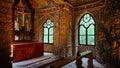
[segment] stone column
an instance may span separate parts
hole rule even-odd
[[[13,28],[12,13],[12,5],[13,1],[11,0],[0,0],[0,68],[12,68],[12,66],[11,61],[12,61],[10,57],[10,51],[11,53],[10,49],[11,51],[10,47],[10,43],[11,44],[13,40],[13,35],[12,37],[13,33]]]
[[[64,57],[68,57],[72,56],[72,46],[71,39],[72,39],[71,36],[72,32],[72,28],[71,25],[72,27],[71,22],[72,17],[70,11],[68,11],[69,9],[65,7],[63,8],[61,8],[60,13],[60,40],[58,41],[60,41],[59,45],[60,49],[60,54]],[[67,9],[68,9],[68,10],[67,11]]]
[[[60,42],[59,47],[60,47],[59,51],[60,49],[60,54],[64,57],[67,55],[65,54],[67,51],[67,31],[68,25],[67,18],[67,14],[64,9],[61,9],[60,16],[60,41],[59,39]]]

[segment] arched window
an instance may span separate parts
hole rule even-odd
[[[52,23],[50,19],[46,19],[48,20],[44,23],[44,43],[49,43],[47,44],[52,43],[53,43],[53,38],[54,30],[54,26],[53,21]]]
[[[84,14],[79,23],[79,33],[78,31],[79,39],[79,44],[82,45],[95,45],[95,23],[93,17],[89,14]]]

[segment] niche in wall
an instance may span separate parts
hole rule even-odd
[[[14,6],[14,10],[13,8],[14,14],[13,18],[14,16],[14,40],[17,41],[31,41],[32,40],[33,32],[33,28],[34,24],[33,26],[33,21],[32,14],[33,16],[32,12],[33,14],[33,9],[31,9],[31,8],[27,2],[29,1],[19,0],[17,4],[17,1],[15,5]]]

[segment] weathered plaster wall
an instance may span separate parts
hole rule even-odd
[[[101,1],[96,3],[82,6],[76,7],[75,6],[73,10],[73,7],[67,6],[65,4],[48,8],[44,9],[40,9],[36,10],[35,20],[35,28],[38,28],[36,29],[35,30],[35,40],[42,42],[43,42],[43,25],[47,18],[50,18],[53,23],[55,24],[54,35],[54,44],[52,45],[46,45],[45,43],[45,51],[52,52],[58,52],[56,53],[63,52],[61,53],[65,52],[64,56],[65,56],[69,55],[65,53],[68,53],[74,55],[76,55],[76,52],[79,50],[81,52],[88,50],[92,50],[95,58],[100,61],[103,61],[105,57],[99,53],[102,51],[101,48],[101,46],[103,50],[107,45],[112,44],[107,40],[104,39],[108,39],[107,37],[109,37],[105,32],[104,34],[103,30],[102,26],[106,28],[109,31],[111,24],[110,22],[114,22],[111,15],[115,16],[114,15],[114,12],[111,11],[116,8],[114,7],[116,6],[113,4],[114,5],[109,4],[110,2],[106,2],[106,0],[101,0]],[[78,24],[81,18],[85,13],[88,13],[92,15],[94,19],[96,27],[95,28],[95,32],[96,32],[95,36],[96,42],[95,46],[84,46],[78,45]],[[111,1],[112,4],[113,1],[111,0]],[[108,31],[108,35],[110,35],[109,33]],[[106,38],[105,36],[105,35],[107,36]],[[70,46],[70,50],[69,48]],[[116,4],[117,2],[115,3]],[[108,5],[110,6],[107,6]],[[58,50],[59,48],[59,51]]]
[[[36,10],[35,16],[36,18],[35,24],[36,22],[35,26],[36,30],[35,28],[35,37],[37,41],[42,42],[43,42],[43,26],[47,19],[50,19],[54,24],[54,43],[53,44],[49,44],[48,46],[48,44],[44,44],[44,50],[48,52],[53,52],[53,47],[58,45],[59,41],[59,18],[60,14],[58,13],[60,13],[59,9],[57,9],[56,7],[52,7],[47,9]]]
[[[35,24],[35,29],[36,27],[35,32],[35,40],[40,41],[38,42],[43,42],[43,25],[48,18],[54,23],[54,43],[52,44],[44,44],[44,50],[48,52],[55,52],[57,54],[56,52],[62,53],[60,54],[67,53],[63,55],[65,56],[69,56],[72,55],[72,39],[71,41],[72,37],[72,15],[70,10],[69,12],[69,9],[61,5],[58,6],[56,8],[56,6],[48,8],[36,10],[35,17],[35,21],[36,19]]]
[[[115,45],[116,47],[116,44],[114,44],[114,41],[119,38],[116,38],[120,36],[116,36],[114,32],[114,28],[115,28],[117,27],[113,27],[115,23],[116,25],[116,22],[118,26],[120,23],[118,20],[120,19],[120,7],[119,9],[120,4],[119,3],[118,5],[119,1],[109,0],[111,1],[107,1],[105,6],[104,7],[99,10],[101,10],[100,14],[100,18],[98,26],[99,30],[98,31],[97,46],[96,48],[97,48],[96,58],[103,63],[107,63],[111,65],[115,62],[117,62],[119,59],[119,63],[120,62],[119,58],[118,60],[113,60],[114,55],[113,54],[113,50],[114,50],[113,46]],[[119,33],[119,28],[118,30],[117,28],[118,31],[117,33]],[[116,53],[119,54],[119,53],[120,52]],[[117,55],[116,59],[118,57]]]
[[[13,29],[12,25],[13,27],[12,16],[12,7],[13,1],[11,0],[3,0],[5,1],[1,0],[0,3],[0,62],[1,60],[0,64],[0,68],[12,68],[11,64],[11,60],[12,60],[10,57],[10,45],[13,41]]]

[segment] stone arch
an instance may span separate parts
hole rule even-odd
[[[95,13],[89,11],[84,11],[78,14],[80,14],[75,17],[75,26],[74,26],[74,32],[73,33],[74,33],[74,37],[73,38],[74,38],[75,43],[74,43],[76,48],[75,48],[75,52],[77,52],[81,47],[80,46],[78,46],[78,24],[79,24],[80,20],[82,18],[83,15],[87,13],[90,14],[93,18],[96,25],[96,16]],[[92,47],[89,48],[89,46],[82,47],[83,50],[89,49],[88,50],[95,50]],[[96,32],[96,29],[95,29],[95,32]],[[96,27],[95,27],[96,28]],[[77,47],[76,46],[77,46]]]
[[[54,18],[50,15],[48,16],[42,16],[39,21],[38,27],[38,31],[39,29],[41,30],[37,32],[40,32],[37,34],[41,34],[42,32],[42,35],[43,35],[43,26],[47,19],[49,19],[54,23],[54,27],[55,25]],[[43,37],[44,36],[40,36],[39,37],[40,41],[43,42]]]
[[[96,18],[93,13],[86,11],[77,16],[76,21],[77,25],[76,23],[76,27],[78,25],[80,20],[84,14],[88,13],[89,14],[93,17],[93,18],[96,23]]]
[[[96,18],[93,13],[86,11],[82,13],[76,17],[76,22],[75,27],[76,33],[75,31],[76,35],[76,41],[78,41],[77,37],[78,35],[78,25],[80,21],[80,20],[84,14],[88,13],[89,14],[93,17],[95,24],[96,22],[95,18],[96,20]],[[77,44],[76,43],[76,45],[77,45]]]
[[[53,50],[54,46],[56,46],[60,43],[58,42],[59,40],[59,26],[58,22],[59,24],[59,19],[58,12],[54,13],[50,13],[46,15],[47,14],[43,15],[40,15],[38,19],[38,23],[37,27],[38,25],[37,30],[38,30],[38,34],[39,40],[38,38],[39,42],[43,42],[43,26],[47,19],[50,19],[54,24],[54,43],[51,45],[53,46],[48,46],[50,45],[52,44],[46,44],[44,45],[49,45],[44,47],[46,48],[44,49],[50,49],[48,50],[53,51],[52,48]]]

